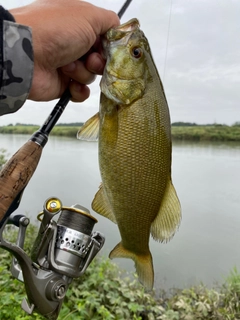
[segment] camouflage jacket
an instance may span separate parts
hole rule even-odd
[[[4,114],[15,112],[23,105],[27,98],[30,90],[33,74],[33,59],[32,36],[31,30],[29,27],[17,24],[11,14],[0,6],[0,116]]]

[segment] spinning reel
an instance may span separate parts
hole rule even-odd
[[[92,230],[97,220],[91,216],[89,210],[77,204],[71,207],[63,207],[59,198],[50,198],[44,203],[43,210],[39,215],[41,222],[38,234],[32,247],[31,258],[27,255],[23,248],[24,244],[26,229],[30,222],[26,216],[22,215],[10,216],[4,223],[0,230],[0,247],[10,252],[14,256],[11,267],[11,273],[17,279],[24,282],[28,300],[24,298],[21,305],[23,310],[32,315],[34,311],[52,320],[57,319],[59,313],[68,288],[73,279],[81,276],[86,270],[93,259],[103,246],[105,240],[104,235],[98,232]],[[16,244],[11,243],[4,239],[3,232],[7,224],[12,223],[19,228],[17,240]],[[60,217],[55,221],[58,214]]]

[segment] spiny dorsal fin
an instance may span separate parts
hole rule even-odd
[[[99,130],[99,112],[98,112],[84,123],[82,127],[79,130],[77,134],[77,138],[81,140],[92,141],[96,141],[98,140]]]
[[[95,196],[92,202],[92,209],[103,216],[107,218],[116,224],[117,222],[115,217],[112,211],[107,198],[104,192],[103,185],[101,184],[98,191]]]
[[[172,238],[180,224],[181,220],[181,206],[174,187],[172,183],[170,178],[169,178],[164,196],[157,216],[156,217],[151,226],[151,234],[154,239],[162,242],[166,242]]]

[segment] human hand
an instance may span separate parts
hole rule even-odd
[[[69,86],[73,101],[81,102],[88,98],[90,91],[87,85],[94,81],[97,74],[102,74],[105,62],[100,53],[99,36],[103,34],[112,27],[119,25],[119,18],[114,12],[100,8],[86,2],[78,0],[38,0],[26,6],[10,10],[17,23],[30,26],[32,30],[34,57],[34,71],[32,84],[28,99],[39,101],[46,101],[59,98],[67,87]],[[84,61],[78,59],[84,56]]]

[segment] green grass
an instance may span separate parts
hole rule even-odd
[[[4,126],[0,127],[0,133],[5,134],[26,134],[31,135],[40,128],[39,126],[29,125],[18,125],[14,126]],[[76,137],[76,135],[78,131],[80,126],[55,126],[51,132],[51,135],[63,136],[72,137]]]
[[[235,267],[227,277],[224,284],[218,287],[210,289],[203,285],[182,289],[174,290],[171,294],[159,290],[154,293],[146,293],[142,287],[138,282],[136,276],[128,273],[122,270],[107,258],[103,257],[98,257],[90,265],[84,275],[80,278],[73,281],[69,288],[59,316],[58,320],[120,320],[129,319],[138,320],[142,319],[149,320],[235,320],[240,319],[240,274]],[[24,285],[20,282],[12,278],[9,271],[11,260],[11,255],[6,251],[0,248],[0,284],[1,288],[0,295],[0,318],[6,320],[43,320],[44,318],[35,313],[29,317],[21,308],[20,306],[22,299],[27,296],[24,291]],[[37,231],[35,226],[29,226],[27,233],[27,238],[25,246],[25,250],[29,253]],[[16,234],[14,227],[9,226],[5,235],[9,241],[14,241]]]
[[[173,140],[192,141],[240,141],[240,126],[213,125],[209,126],[211,125],[202,126],[198,125],[200,126],[172,126],[172,136]]]
[[[184,122],[177,125],[173,124],[172,127],[172,136],[173,140],[184,141],[235,141],[240,142],[240,125],[226,126],[228,125],[198,125],[192,124],[184,125]],[[26,134],[30,135],[39,129],[39,126],[27,125],[11,125],[0,127],[0,133],[7,134]],[[70,124],[68,125],[58,125],[53,128],[51,135],[64,136],[71,137],[75,138],[81,124],[77,125],[76,124],[72,125]]]

